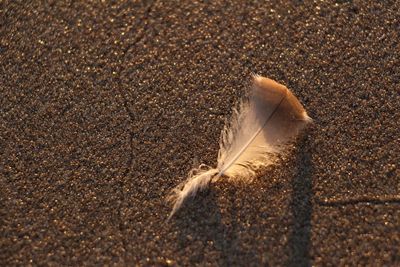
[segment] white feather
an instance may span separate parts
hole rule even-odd
[[[217,167],[206,170],[202,166],[198,169],[193,170],[184,184],[173,190],[169,199],[175,203],[169,218],[171,218],[189,196],[194,196],[198,191],[206,188],[211,181],[216,181],[223,176],[233,180],[249,180],[253,179],[258,169],[275,163],[278,155],[284,153],[286,145],[311,120],[302,106],[292,93],[285,87],[269,79],[255,75],[253,79],[253,85],[249,98],[243,101],[238,110],[234,109],[230,123],[226,124],[221,134]]]

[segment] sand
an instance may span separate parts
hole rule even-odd
[[[400,175],[398,165],[400,158],[400,42],[400,6],[398,1],[267,1],[263,3],[252,1],[198,3],[190,1],[165,1],[77,3],[26,1],[2,1],[0,9],[0,265],[70,266],[310,266],[391,266],[400,265]],[[172,207],[165,199],[170,190],[185,179],[188,171],[200,163],[212,165],[216,162],[219,136],[225,121],[248,87],[252,72],[274,79],[290,88],[306,108],[314,123],[279,165],[269,168],[248,184],[221,181],[184,205],[173,220],[165,222]]]

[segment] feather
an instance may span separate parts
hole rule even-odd
[[[221,134],[217,165],[216,168],[208,168],[203,165],[191,171],[187,180],[182,184],[173,190],[168,199],[174,203],[169,219],[173,216],[187,198],[208,187],[210,183],[218,180],[223,177],[232,180],[240,180],[251,181],[259,169],[275,163],[278,156],[283,154],[287,145],[311,120],[304,108],[297,99],[285,86],[265,77],[254,75],[252,87],[249,97],[240,104],[239,110],[234,109],[230,123],[226,124]]]

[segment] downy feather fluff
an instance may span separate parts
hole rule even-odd
[[[169,199],[175,204],[169,218],[173,216],[187,198],[208,187],[210,182],[214,182],[223,177],[233,180],[249,180],[253,179],[257,170],[261,168],[275,163],[277,156],[285,153],[285,145],[299,133],[311,119],[295,96],[284,86],[270,79],[255,75],[249,97],[240,104],[239,110],[234,109],[230,123],[226,124],[221,134],[217,165],[215,169],[203,165],[191,171],[187,180],[172,191]]]

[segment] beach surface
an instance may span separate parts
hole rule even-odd
[[[338,1],[212,1],[208,3],[189,1],[100,1],[92,3],[85,1],[0,1],[0,266],[317,266],[400,266],[400,260],[400,34],[400,1]],[[173,206],[165,200],[172,189],[185,180],[189,171],[200,164],[215,165],[219,147],[219,136],[224,124],[249,87],[252,73],[268,77],[286,85],[299,99],[314,121],[279,164],[263,171],[250,183],[232,183],[222,180],[186,203],[171,221],[165,222]]]

